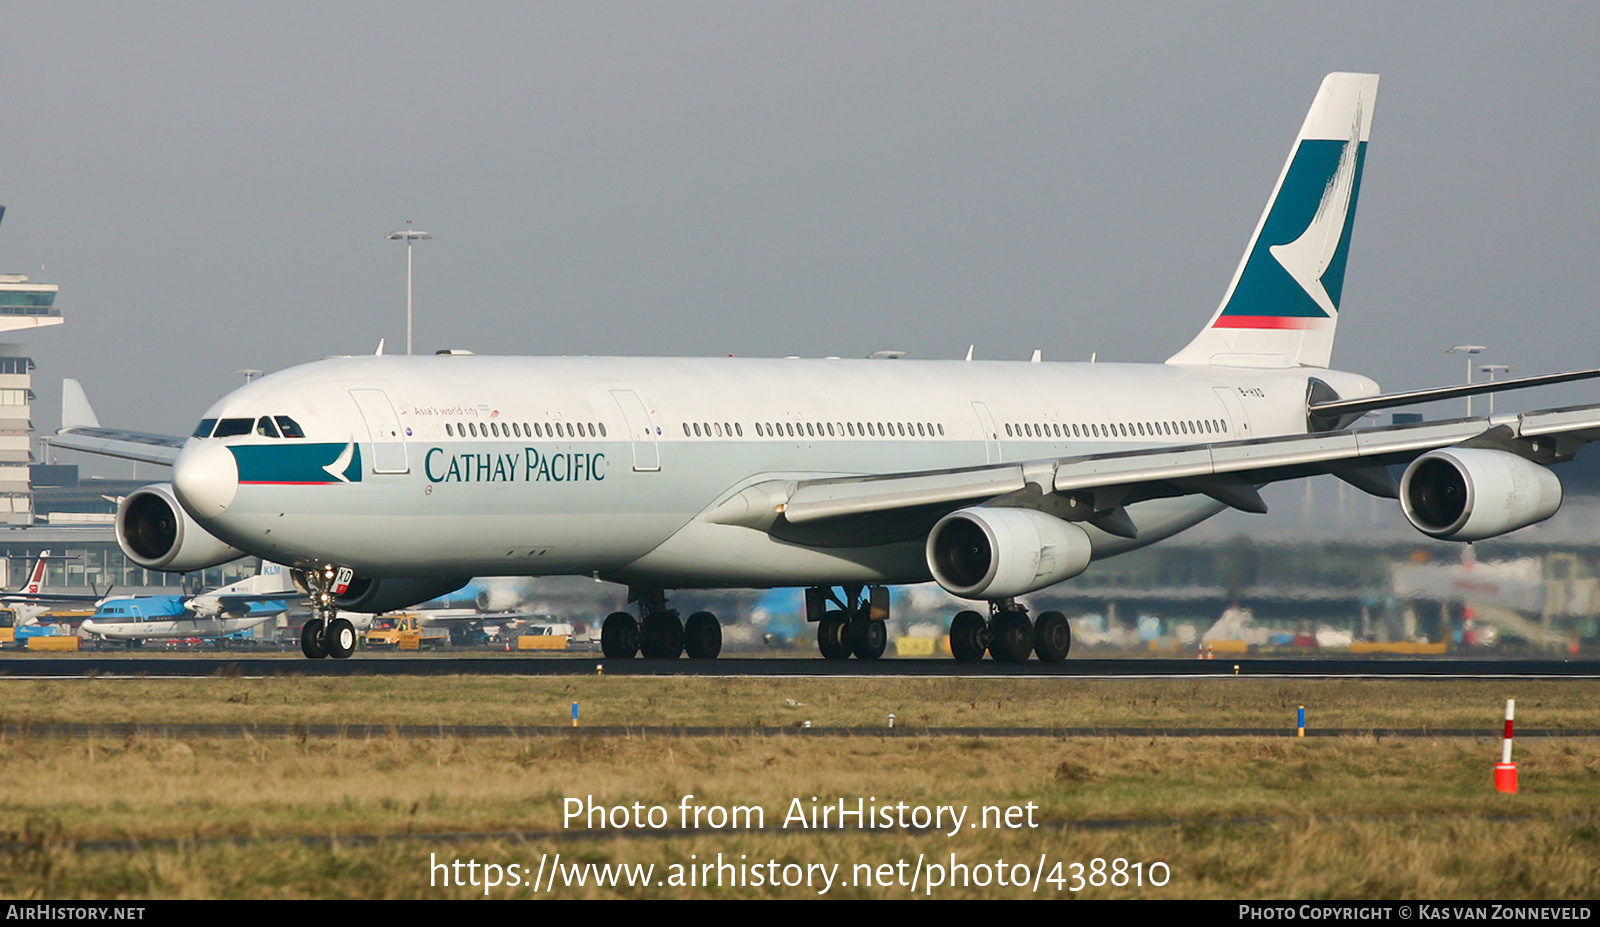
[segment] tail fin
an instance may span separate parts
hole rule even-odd
[[[1218,310],[1197,337],[1167,363],[1260,367],[1327,367],[1331,358],[1350,238],[1379,78],[1372,74],[1334,73],[1324,78],[1264,212]]]
[[[23,592],[32,595],[36,595],[40,593],[44,584],[46,567],[50,554],[50,550],[43,550],[40,554],[31,573],[28,581],[24,587]]]

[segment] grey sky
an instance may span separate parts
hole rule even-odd
[[[481,353],[846,355],[901,347],[920,357],[959,357],[974,342],[980,357],[1161,360],[1186,342],[1216,305],[1324,72],[1367,69],[1383,75],[1349,268],[1335,366],[1370,373],[1391,389],[1459,381],[1463,363],[1443,348],[1472,340],[1521,374],[1596,365],[1592,255],[1600,244],[1600,6],[1593,4],[1047,4],[883,3],[389,4],[7,3],[0,79],[6,146],[0,161],[0,267],[60,284],[67,325],[34,335],[41,431],[56,425],[60,376],[80,377],[107,423],[183,433],[245,367],[275,369],[328,354],[404,350],[404,247],[382,238],[410,218],[437,238],[417,246],[418,350],[461,346]],[[1533,404],[1596,400],[1593,387],[1531,395]]]

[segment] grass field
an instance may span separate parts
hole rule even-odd
[[[896,737],[718,736],[363,737],[9,737],[0,743],[9,789],[0,799],[0,827],[10,844],[0,890],[12,898],[483,897],[483,887],[446,885],[429,861],[493,863],[501,868],[490,897],[526,897],[542,859],[541,897],[815,897],[833,865],[829,897],[925,896],[934,863],[945,870],[932,897],[1385,898],[1590,898],[1600,895],[1600,741],[1528,737],[1517,743],[1521,793],[1501,796],[1491,788],[1504,697],[1517,697],[1519,730],[1600,728],[1600,686],[1588,681],[1070,680],[730,680],[679,678],[425,678],[0,681],[6,722],[40,721],[564,725],[579,700],[585,725],[878,726],[894,711],[899,726],[1263,727],[1291,733],[1296,705],[1306,704],[1313,728],[1479,728],[1483,738]],[[840,801],[872,807],[965,809],[962,828],[810,830],[785,815]],[[659,811],[666,828],[598,829],[564,818],[569,798]],[[680,826],[685,794],[690,806],[761,808],[759,829]],[[597,870],[563,868],[563,880],[547,891],[557,852],[562,866],[655,865],[647,885],[596,888]],[[721,854],[723,885],[675,885],[667,867],[714,861]],[[1095,859],[1137,862],[1142,885],[1093,884]],[[763,877],[806,874],[810,885],[753,885],[756,862]],[[1164,886],[1145,879],[1157,862]]]

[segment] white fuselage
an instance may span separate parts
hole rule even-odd
[[[196,617],[117,622],[88,619],[82,622],[79,629],[81,635],[114,640],[156,640],[191,637],[214,638],[249,630],[276,618],[272,613],[238,618],[227,617],[215,618]]]
[[[582,574],[670,588],[927,581],[924,537],[886,522],[883,532],[786,534],[708,521],[700,516],[755,483],[916,472],[1305,433],[1307,377],[1317,376],[1346,397],[1375,394],[1372,380],[1325,370],[968,361],[376,356],[327,359],[267,376],[221,399],[205,418],[229,421],[287,415],[303,429],[304,438],[240,436],[189,441],[174,467],[177,495],[203,528],[251,555],[298,566],[339,564],[373,577]],[[1142,502],[1128,510],[1140,529],[1137,542],[1089,529],[1099,558],[1183,531],[1221,508],[1207,497]]]

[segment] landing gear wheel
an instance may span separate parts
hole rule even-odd
[[[881,658],[887,646],[887,630],[884,621],[872,620],[862,615],[850,620],[848,638],[851,643],[851,650],[859,661],[875,661]]]
[[[1058,663],[1063,661],[1069,653],[1072,640],[1070,626],[1066,618],[1061,612],[1048,611],[1039,615],[1034,627],[1034,650],[1039,659],[1046,663]]]
[[[646,658],[659,659],[677,659],[682,655],[684,647],[684,628],[675,611],[662,614],[649,614],[644,617],[641,639],[641,651]]]
[[[842,613],[830,610],[818,625],[817,635],[819,650],[824,658],[830,660],[846,660],[850,655],[851,649],[845,640],[846,621]]]
[[[640,631],[638,623],[630,613],[618,612],[610,615],[603,621],[601,637],[603,655],[608,659],[632,659],[638,653],[640,645]]]
[[[987,623],[979,613],[974,611],[963,611],[954,617],[950,631],[950,648],[953,656],[957,661],[965,663],[978,663],[988,648],[987,635]]]
[[[336,659],[347,659],[355,652],[357,645],[357,635],[352,623],[346,619],[336,618],[328,624],[327,632],[324,639],[324,648],[327,656]]]
[[[321,659],[328,655],[323,644],[323,633],[324,622],[320,619],[314,618],[309,620],[303,625],[300,636],[301,649],[304,656],[311,659]]]
[[[688,656],[692,659],[711,660],[719,655],[722,643],[722,637],[719,623],[714,615],[708,612],[697,612],[690,616],[685,626],[684,643]]]
[[[1000,613],[994,620],[993,637],[989,646],[990,653],[996,661],[1009,663],[1024,663],[1033,649],[1034,637],[1032,624],[1023,612],[1007,610]]]

